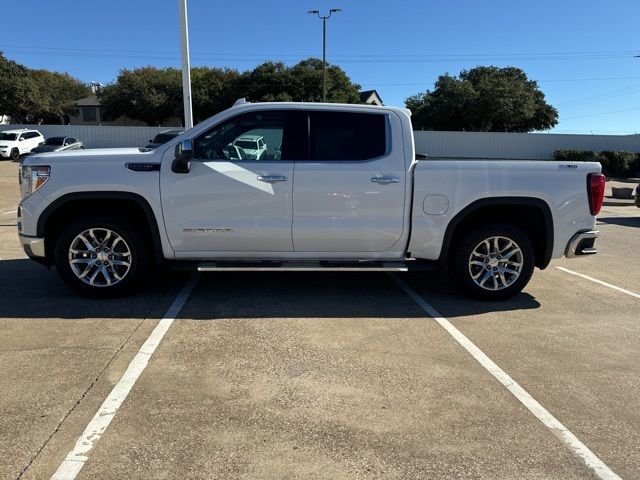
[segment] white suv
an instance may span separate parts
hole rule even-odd
[[[32,149],[44,143],[45,140],[42,134],[36,130],[23,129],[19,130],[7,130],[0,132],[0,158],[10,158],[13,160],[17,160],[20,155],[30,153]]]
[[[242,149],[249,159],[253,159],[260,160],[266,154],[267,146],[262,136],[258,135],[244,135],[237,138],[233,143],[233,145]]]

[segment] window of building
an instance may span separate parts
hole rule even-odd
[[[82,118],[84,122],[96,122],[97,120],[97,108],[95,107],[82,107]]]

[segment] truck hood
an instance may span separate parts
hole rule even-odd
[[[23,161],[23,165],[29,166],[34,165],[68,163],[76,163],[86,165],[90,163],[114,163],[139,162],[160,163],[162,153],[157,150],[149,150],[137,148],[106,148],[102,149],[69,150],[58,152],[37,153],[28,157]]]

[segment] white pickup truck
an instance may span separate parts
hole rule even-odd
[[[425,159],[416,154],[409,111],[400,108],[357,105],[294,103],[241,103],[201,123],[154,150],[132,148],[87,150],[33,155],[23,162],[20,173],[22,199],[18,211],[18,233],[27,256],[47,266],[55,266],[65,282],[83,293],[100,296],[128,293],[151,269],[178,262],[202,271],[255,270],[398,271],[421,270],[437,267],[449,271],[460,290],[477,298],[502,299],[522,291],[536,266],[543,270],[553,258],[595,254],[595,221],[603,200],[604,182],[599,163],[563,163],[554,161]],[[261,136],[267,149],[259,157],[244,155],[237,139],[246,135]]]

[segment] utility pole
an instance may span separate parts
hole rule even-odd
[[[329,15],[325,16],[321,16],[319,10],[311,10],[306,13],[310,14],[314,14],[318,16],[323,22],[323,68],[322,91],[322,101],[326,103],[326,71],[327,67],[326,58],[326,21],[331,17],[333,13],[338,13],[343,10],[336,8],[334,8],[329,10]]]
[[[189,129],[193,127],[192,103],[190,71],[189,48],[188,33],[187,0],[178,0],[178,5],[180,17],[181,41],[182,75],[185,129]]]

